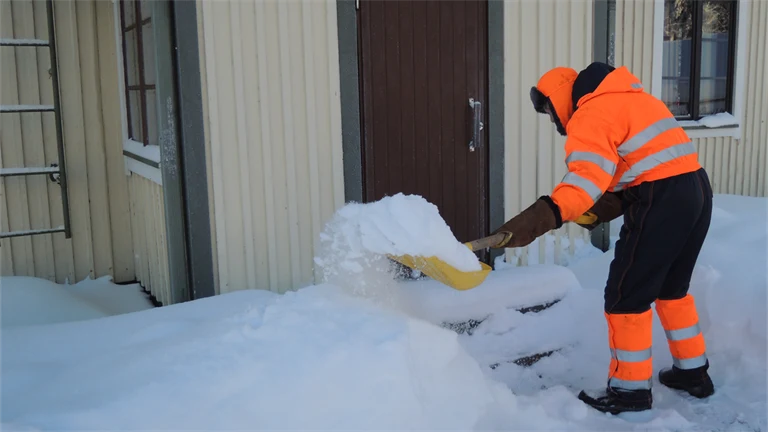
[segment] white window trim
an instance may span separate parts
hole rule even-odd
[[[746,59],[749,54],[745,52],[747,41],[747,26],[748,20],[747,13],[750,8],[744,6],[744,0],[737,1],[737,11],[736,24],[737,36],[735,51],[735,58],[733,100],[733,112],[729,112],[736,120],[734,125],[710,128],[703,125],[698,121],[680,121],[690,138],[730,137],[741,140],[744,121],[745,82]],[[664,0],[654,0],[653,41],[653,47],[654,59],[662,58],[663,42]],[[652,94],[661,99],[662,61],[654,61],[652,68]]]
[[[161,162],[160,148],[159,145],[151,145],[147,146],[130,138],[128,132],[127,102],[125,95],[125,83],[122,40],[122,32],[118,0],[111,0],[113,5],[113,13],[115,25],[115,38],[118,68],[118,80],[120,104],[124,159],[126,175],[130,175],[133,173],[140,175],[162,186],[162,177],[160,168]],[[157,167],[142,162],[137,159],[145,159],[158,165]],[[125,152],[138,157],[138,158],[127,156]]]

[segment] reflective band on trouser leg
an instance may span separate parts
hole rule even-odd
[[[665,331],[670,351],[673,357],[674,365],[681,369],[694,369],[706,365],[707,359],[705,342],[699,324],[697,312],[693,296],[689,294],[681,299],[656,301],[656,310]]]
[[[651,346],[652,348],[652,310],[637,314],[605,314],[608,325],[609,343],[611,350],[611,359],[609,371],[609,383],[611,387],[629,390],[647,390],[651,388],[653,369]]]

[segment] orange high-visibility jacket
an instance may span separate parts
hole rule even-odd
[[[554,189],[551,198],[559,208],[563,222],[574,220],[592,207],[597,200],[607,191],[616,192],[639,184],[694,171],[700,168],[695,147],[688,136],[662,101],[644,91],[640,80],[623,66],[609,73],[592,93],[586,94],[577,101],[575,110],[570,118],[560,119],[564,124],[567,135],[565,146],[566,162],[568,173]],[[561,117],[573,110],[571,98],[559,97],[550,97],[555,109]],[[558,89],[550,89],[550,94],[542,90],[547,97]]]

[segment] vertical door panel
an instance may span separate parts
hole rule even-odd
[[[468,100],[472,98],[481,102],[482,122],[487,125],[487,1],[381,1],[361,0],[358,20],[360,56],[362,141],[364,200],[370,202],[401,192],[420,195],[436,205],[459,241],[469,241],[488,234],[487,134],[481,130],[480,144],[474,151],[470,151],[473,127],[473,113]]]

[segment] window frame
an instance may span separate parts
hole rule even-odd
[[[152,0],[129,0],[133,3],[134,13],[134,23],[125,26],[126,0],[116,0],[120,15],[119,26],[120,42],[122,47],[123,69],[122,85],[124,89],[128,132],[128,138],[134,142],[138,142],[146,146],[152,145],[156,146],[160,143],[150,143],[148,115],[148,104],[147,91],[155,91],[156,84],[146,84],[146,71],[144,53],[144,38],[143,33],[147,25],[152,24],[152,16],[142,19],[142,2],[150,5]],[[136,56],[138,85],[128,83],[129,71],[127,37],[129,31],[135,31],[136,49]],[[131,92],[139,92],[139,113],[141,120],[141,140],[137,140],[133,129],[131,103]]]
[[[691,138],[726,137],[741,139],[743,119],[743,105],[745,98],[745,73],[747,54],[746,50],[748,19],[745,15],[749,9],[739,0],[734,0],[731,11],[734,17],[730,21],[729,26],[733,36],[729,41],[729,72],[726,108],[726,113],[732,116],[733,120],[727,124],[710,127],[700,121],[702,117],[687,116],[678,118],[678,122],[685,128]],[[654,58],[662,59],[664,51],[664,26],[665,0],[654,0],[653,45]],[[658,98],[662,99],[662,78],[663,66],[662,61],[654,61],[652,68],[652,94]],[[702,27],[697,25],[701,20],[701,16],[698,11],[693,14],[698,16],[695,31],[697,35],[694,39],[699,41],[694,49],[696,53],[700,52]],[[696,99],[700,88],[700,57],[693,68],[695,73],[697,90]],[[696,106],[695,114],[699,114],[699,103],[697,99]],[[696,9],[703,11],[703,5]]]
[[[700,112],[701,101],[699,100],[702,80],[701,75],[701,65],[703,42],[704,0],[687,0],[693,3],[692,14],[692,43],[691,56],[689,60],[691,73],[688,92],[689,108],[689,114],[675,117],[679,120],[688,120],[697,121],[704,117]],[[729,36],[726,81],[725,112],[729,113],[733,112],[735,60],[736,56],[735,52],[737,35],[737,1],[728,1],[730,18],[728,25]],[[665,0],[664,4],[666,9],[666,2],[671,0]]]
[[[118,92],[120,100],[121,124],[123,156],[126,171],[126,175],[137,174],[159,185],[163,184],[160,168],[161,160],[159,136],[156,144],[148,141],[148,132],[145,136],[144,142],[132,139],[130,131],[132,130],[129,99],[130,92],[127,86],[128,69],[127,60],[126,40],[123,33],[124,27],[123,0],[109,0],[113,5],[114,40],[116,52],[115,60],[116,64]],[[143,0],[146,6],[152,4],[152,0]],[[144,62],[144,55],[140,61]],[[140,10],[143,5],[139,4]],[[149,101],[156,104],[156,101]],[[154,33],[154,24],[152,29]]]

